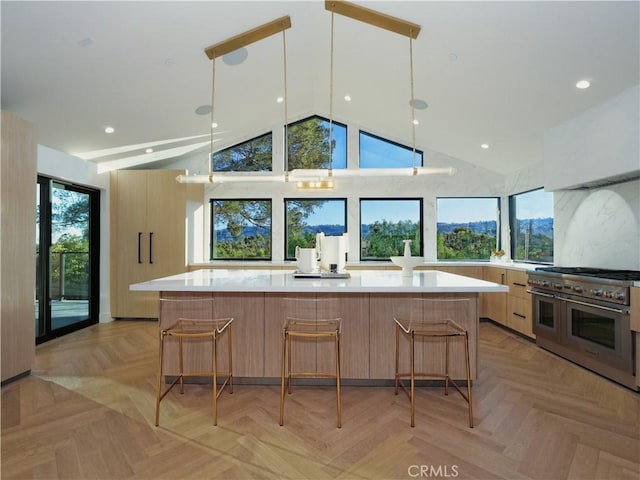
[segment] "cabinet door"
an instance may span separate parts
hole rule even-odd
[[[185,227],[186,186],[178,183],[174,178],[182,171],[172,170],[124,170],[111,173],[111,312],[113,317],[154,318],[158,316],[158,295],[153,292],[132,292],[128,289],[131,284],[179,273],[186,271]]]
[[[148,280],[147,275],[148,249],[146,239],[146,207],[147,203],[146,190],[146,173],[139,171],[116,171],[111,174],[111,293],[111,314],[115,317],[146,317],[149,303],[158,296],[152,292],[129,292],[129,284]]]
[[[176,176],[184,172],[173,170],[157,170],[147,172],[146,185],[146,236],[145,241],[148,252],[146,280],[172,275],[186,271],[185,230],[186,185],[176,182]]]
[[[503,325],[506,325],[506,293],[485,293],[483,296],[483,301],[482,316],[493,320]],[[485,280],[495,283],[504,285],[506,282],[506,272],[504,268],[490,267],[485,267]]]

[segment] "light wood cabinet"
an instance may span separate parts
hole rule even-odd
[[[0,257],[0,307],[1,329],[1,378],[3,382],[30,372],[35,354],[34,292],[36,283],[35,246],[36,230],[35,226],[37,169],[36,154],[36,140],[34,128],[29,122],[3,111],[2,116],[0,170],[0,203],[2,207],[2,213],[0,217],[0,246],[2,250]]]
[[[527,293],[527,278],[528,276],[526,271],[507,269],[506,274],[507,285],[509,286],[509,291],[507,299],[506,326],[529,337],[534,338],[532,318],[532,303],[531,294]]]
[[[129,291],[129,285],[186,271],[185,225],[186,219],[186,185],[178,183],[174,178],[183,171],[171,170],[119,170],[111,173],[110,181],[111,247],[111,315],[115,318],[156,318],[158,314],[157,293]]]
[[[485,318],[489,318],[502,325],[506,325],[507,293],[491,293],[489,294],[482,295],[481,317]],[[487,266],[485,270],[484,280],[503,285],[506,285],[506,269],[497,267]]]

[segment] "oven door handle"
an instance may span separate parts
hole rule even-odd
[[[543,293],[538,291],[528,290],[526,292],[534,295],[538,295],[543,297],[552,298],[557,298],[555,295],[551,294]]]
[[[624,309],[620,309],[594,304],[571,299],[567,299],[567,302],[589,307],[597,309],[600,309],[612,312],[624,314],[628,314],[629,312],[628,311]]]

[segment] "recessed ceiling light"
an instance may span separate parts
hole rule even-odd
[[[484,143],[479,146],[483,149],[488,149],[489,147],[489,145],[485,143]]]
[[[448,59],[453,62],[453,61],[457,61],[458,57],[459,56],[455,53],[452,52],[448,54]]]
[[[418,119],[414,119],[412,123],[415,125],[419,125],[419,121]]]
[[[153,152],[153,149],[152,148],[148,148],[145,150],[145,154],[146,153],[148,154]]]
[[[91,45],[95,43],[93,39],[89,37],[86,37],[82,39],[77,41],[76,43],[81,47],[86,47]]]
[[[413,98],[415,99],[410,100],[409,103],[413,108],[420,110],[424,110],[428,108],[428,104],[424,100]]]
[[[345,95],[344,98],[345,101],[350,102],[352,100],[350,95]]]
[[[216,122],[213,122],[211,126],[211,127],[215,129],[216,127],[217,129],[218,125]]]
[[[211,109],[212,109],[211,105],[206,104],[200,106],[195,109],[195,113],[198,115],[207,115],[211,113]]]
[[[576,87],[579,89],[584,89],[589,88],[590,84],[591,83],[587,80],[581,80],[576,83]]]
[[[239,65],[247,59],[248,55],[248,50],[243,47],[238,49],[227,54],[223,55],[223,62],[228,65],[232,66]]]
[[[109,126],[108,126],[104,128],[105,133],[106,133],[110,134],[114,132],[115,131],[113,127]]]
[[[278,103],[282,103],[284,101],[284,97],[280,96],[278,98],[277,96],[276,102]]]

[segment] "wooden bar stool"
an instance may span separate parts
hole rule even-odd
[[[227,384],[231,393],[233,393],[232,355],[232,336],[231,325],[234,318],[214,318],[214,297],[192,298],[178,298],[160,298],[159,370],[158,370],[155,426],[159,426],[160,402],[176,384],[180,382],[180,393],[184,395],[184,377],[203,376],[212,377],[212,409],[213,425],[217,425],[217,400]],[[206,342],[210,342],[211,348],[212,366],[210,371],[184,371],[184,355],[183,346],[185,342],[192,347],[204,347]],[[177,376],[166,390],[162,393],[164,351],[166,338],[176,338],[178,346],[178,357],[179,371]],[[225,333],[227,338],[228,360],[228,371],[218,372],[218,341]],[[224,382],[218,387],[218,377],[224,377]],[[163,325],[163,320],[170,319],[169,326]]]
[[[282,355],[281,384],[280,415],[280,425],[284,425],[284,413],[285,389],[290,395],[292,390],[292,378],[305,377],[335,378],[336,382],[337,408],[337,427],[341,429],[341,388],[340,365],[340,339],[342,318],[336,312],[336,300],[312,298],[283,298]],[[334,346],[334,372],[318,371],[315,354],[317,350],[318,342],[332,341]],[[305,363],[307,370],[293,372],[292,367],[292,347],[294,342],[299,343],[307,342],[309,356],[313,355],[313,359],[300,360],[299,363]]]
[[[415,377],[434,379],[444,379],[444,392],[447,396],[450,382],[468,404],[469,427],[473,429],[473,407],[468,332],[453,319],[468,315],[469,309],[469,299],[439,298],[411,298],[397,308],[393,316],[396,324],[395,369],[395,394],[397,395],[399,386],[408,394],[411,404],[411,426],[415,427]],[[444,372],[432,372],[416,371],[416,339],[427,348],[444,341]],[[451,344],[457,336],[461,339],[465,357],[467,392],[463,392],[450,376],[450,358]],[[400,373],[400,338],[402,334],[409,339],[409,373]],[[402,378],[410,378],[410,391],[403,382]]]

